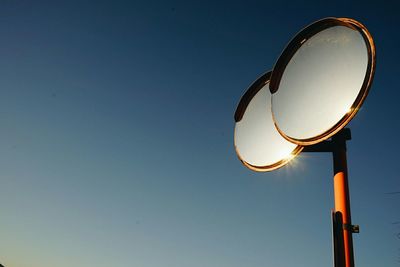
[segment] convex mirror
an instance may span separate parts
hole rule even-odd
[[[272,117],[271,108],[271,95],[269,88],[270,72],[268,72],[254,82],[243,96],[240,101],[235,114],[235,122],[234,140],[236,152],[239,158],[245,166],[255,171],[271,171],[283,166],[301,151],[302,147],[285,140],[279,133],[275,127]]]
[[[326,18],[310,25],[297,34],[291,41],[280,56],[272,72],[270,84],[270,90],[272,94],[272,111],[274,123],[282,136],[288,140],[299,145],[309,145],[317,143],[332,136],[344,127],[355,115],[368,93],[372,80],[375,68],[375,47],[371,35],[364,26],[355,20],[344,18]]]

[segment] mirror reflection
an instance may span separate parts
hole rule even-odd
[[[296,140],[306,141],[331,131],[350,111],[359,94],[366,76],[369,60],[368,47],[363,37],[359,31],[345,26],[334,26],[319,32],[305,41],[293,56],[285,68],[277,90],[272,97],[272,111],[276,125],[281,132],[291,141]]]
[[[287,141],[279,134],[274,125],[271,112],[271,94],[267,84],[261,88],[249,102],[241,120],[235,124],[235,128],[234,139],[236,152],[239,158],[246,166],[255,171],[269,171],[283,166],[295,155],[300,152],[301,148],[294,144]]]

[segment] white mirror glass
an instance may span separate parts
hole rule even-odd
[[[275,128],[272,118],[271,107],[271,95],[267,83],[251,100],[248,105],[241,120],[235,124],[234,142],[235,142],[236,153],[244,164],[251,169],[258,171],[269,171],[280,167],[286,164],[300,150],[297,145],[289,142],[282,137]]]
[[[305,140],[322,135],[332,130],[351,109],[362,87],[367,70],[369,57],[367,45],[359,31],[343,26],[334,26],[321,31],[305,41],[293,56],[284,70],[278,89],[272,96],[272,111],[276,125],[282,133],[290,139]]]

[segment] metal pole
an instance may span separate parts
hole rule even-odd
[[[334,175],[333,179],[334,189],[334,200],[335,206],[332,214],[333,232],[334,262],[334,267],[354,267],[354,259],[352,233],[359,233],[359,225],[352,225],[351,220],[350,205],[350,201],[348,181],[346,150],[346,141],[351,139],[351,134],[350,129],[344,128],[332,137],[331,141],[326,141],[310,146],[306,146],[303,150],[303,152],[332,152],[333,156],[333,163]]]
[[[350,139],[349,132],[346,134],[343,130],[332,138],[333,148],[333,159],[334,175],[333,179],[334,185],[334,193],[335,213],[342,218],[343,240],[343,251],[338,253],[344,255],[345,263],[345,267],[354,267],[354,261],[353,246],[352,233],[359,230],[357,229],[351,224],[350,200],[348,182],[347,162],[346,153],[346,140]]]

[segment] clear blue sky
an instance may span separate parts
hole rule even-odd
[[[400,247],[400,226],[392,223],[400,220],[400,195],[387,193],[400,191],[399,170],[399,57],[398,6],[385,1],[366,2],[332,1],[298,2],[282,1],[96,1],[7,1],[0,2],[0,262],[7,267],[91,267],[245,267],[332,266],[330,210],[333,206],[332,164],[330,155],[305,154],[298,157],[291,165],[272,173],[254,173],[242,166],[235,154],[233,144],[234,111],[241,96],[252,81],[271,68],[286,44],[296,32],[313,21],[329,16],[354,18],[365,24],[374,37],[377,48],[377,69],[372,89],[362,109],[351,123],[353,138],[348,144],[348,156],[353,223],[361,225],[361,233],[354,236],[356,265],[366,267],[399,267]]]

